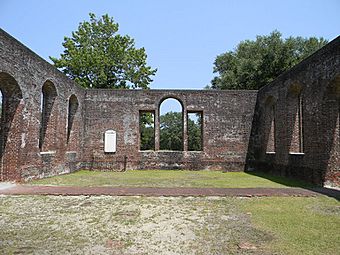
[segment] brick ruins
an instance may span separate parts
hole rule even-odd
[[[340,147],[339,136],[340,84],[339,60],[340,36],[310,57],[279,77],[274,81],[258,91],[168,90],[115,90],[83,89],[52,66],[5,32],[0,29],[0,88],[2,96],[2,106],[0,144],[0,181],[17,180],[25,180],[67,173],[80,169],[107,170],[138,169],[206,169],[228,171],[261,170],[305,180],[317,184],[340,185]],[[159,151],[159,113],[160,105],[167,97],[176,99],[182,104],[183,128],[183,151]],[[140,140],[139,121],[141,112],[152,112],[155,117],[155,150],[140,151]],[[202,133],[202,151],[188,151],[187,115],[194,112],[199,113],[203,116]],[[107,130],[116,130],[116,152],[108,153],[104,151],[104,135]]]

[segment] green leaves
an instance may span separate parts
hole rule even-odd
[[[62,45],[66,48],[59,58],[50,57],[56,67],[61,69],[66,75],[73,79],[82,86],[88,88],[121,88],[125,89],[130,88],[141,88],[146,89],[152,81],[151,76],[155,75],[157,70],[146,65],[147,56],[144,48],[136,49],[133,39],[126,35],[124,36],[117,34],[119,26],[113,19],[106,14],[99,19],[96,18],[95,14],[89,13],[90,21],[85,21],[79,24],[78,30],[73,32],[71,38],[65,37]]]
[[[170,111],[165,114],[160,116],[160,149],[163,150],[172,150],[179,151],[183,150],[183,136],[182,125],[183,127],[182,118],[182,112],[172,112]]]
[[[275,30],[268,36],[257,36],[255,41],[248,40],[240,42],[235,51],[230,51],[217,56],[214,65],[214,73],[219,73],[211,82],[211,87],[215,89],[258,89],[272,81],[278,76],[307,57],[326,44],[327,40],[313,37],[309,38],[295,37],[290,37],[286,39],[281,38],[281,33]]]
[[[183,117],[182,112],[174,112],[170,111],[165,114],[160,116],[160,150],[170,150],[179,151],[183,150]],[[202,132],[201,128],[202,122],[202,116],[198,113],[196,117],[197,120],[195,122],[193,119],[187,118],[188,131],[188,151],[198,151],[202,150]]]

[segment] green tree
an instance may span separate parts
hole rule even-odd
[[[95,14],[89,13],[90,21],[85,21],[79,24],[78,30],[72,33],[72,38],[64,37],[63,45],[65,49],[63,54],[61,54],[60,58],[50,57],[56,67],[61,69],[66,75],[73,79],[82,86],[88,88],[147,88],[152,80],[151,76],[155,75],[157,70],[146,65],[147,56],[144,48],[139,49],[135,48],[134,40],[125,34],[124,36],[117,34],[119,25],[106,14],[99,19],[96,18]]]
[[[174,150],[178,151],[183,150],[183,146],[182,113],[180,112],[168,112],[165,114],[160,116],[160,150]],[[196,121],[192,119],[188,118],[188,150],[193,151],[198,151],[202,150],[202,136],[201,129],[202,119],[200,113],[196,117]]]
[[[141,139],[140,140],[140,149],[143,150],[152,150],[155,148],[154,131],[155,133],[154,126],[154,114],[150,112],[142,112],[140,116],[140,135]]]
[[[323,38],[309,37],[311,38],[294,37],[290,37],[286,39],[282,39],[281,33],[275,30],[268,36],[257,36],[255,41],[248,40],[240,42],[235,51],[229,51],[218,56],[214,63],[214,73],[219,73],[211,82],[211,88],[216,89],[258,89],[272,81],[282,73],[295,65],[325,45],[328,41]]]
[[[196,120],[189,118],[188,119],[188,150],[191,151],[201,151],[202,149],[202,128],[201,130],[202,124],[202,115],[198,113],[194,115],[196,115]]]
[[[183,150],[183,139],[182,132],[183,134],[182,125],[182,113],[180,112],[172,112],[170,111],[165,114],[160,116],[160,149],[163,150],[176,150],[180,151]]]

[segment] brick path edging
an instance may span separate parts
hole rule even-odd
[[[59,195],[68,196],[91,195],[130,196],[208,196],[245,197],[280,197],[291,196],[314,197],[321,194],[330,195],[325,192],[326,189],[322,188],[313,190],[309,190],[300,188],[158,188],[136,187],[81,187],[59,186],[40,186],[19,185],[6,189],[0,190],[0,194],[5,195]],[[336,197],[340,197],[340,191],[331,190],[332,196]]]

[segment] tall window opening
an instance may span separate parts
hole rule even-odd
[[[268,139],[266,151],[268,153],[275,153],[276,149],[275,151],[275,104],[271,104],[268,108],[267,125],[267,126],[269,129]]]
[[[139,121],[140,141],[140,150],[154,150],[155,148],[155,115],[153,111],[140,111],[139,116]]]
[[[3,115],[3,95],[1,89],[0,90],[0,123],[2,123]]]
[[[77,97],[75,95],[71,95],[69,99],[68,112],[67,129],[67,143],[69,143],[70,138],[72,130],[74,119],[79,105]]]
[[[11,180],[18,178],[18,174],[16,167],[18,163],[20,143],[21,141],[18,136],[21,133],[17,131],[23,127],[17,126],[21,124],[18,121],[21,117],[22,112],[21,111],[20,102],[22,102],[22,92],[18,84],[14,78],[10,75],[0,71],[0,108],[1,106],[0,122],[0,181]]]
[[[51,122],[53,106],[57,95],[56,89],[53,83],[49,81],[45,82],[42,88],[41,110],[41,118],[40,133],[39,146],[40,150],[44,150],[44,145],[48,136],[49,136],[51,139],[54,135],[52,131],[55,127],[56,123]],[[50,145],[53,141],[49,141]],[[51,133],[53,134],[48,134]]]
[[[302,153],[304,152],[303,148],[304,146],[303,141],[303,102],[302,97],[300,92],[292,98],[293,102],[293,106],[292,108],[294,116],[293,117],[293,122],[291,139],[290,150],[288,150],[292,153]]]
[[[188,112],[187,117],[187,121],[188,129],[187,127],[188,133],[188,150],[191,151],[202,151],[203,149],[203,113],[201,112]]]
[[[164,150],[183,151],[183,108],[180,102],[173,98],[168,98],[161,103],[160,108],[160,150]]]
[[[1,89],[0,90],[0,135],[1,133],[0,140],[0,147],[1,145],[0,151],[0,155],[1,157],[4,149],[3,147],[4,145],[4,138],[3,134],[4,130],[4,122],[5,117],[4,114],[5,114],[4,107],[4,103],[3,93]]]

